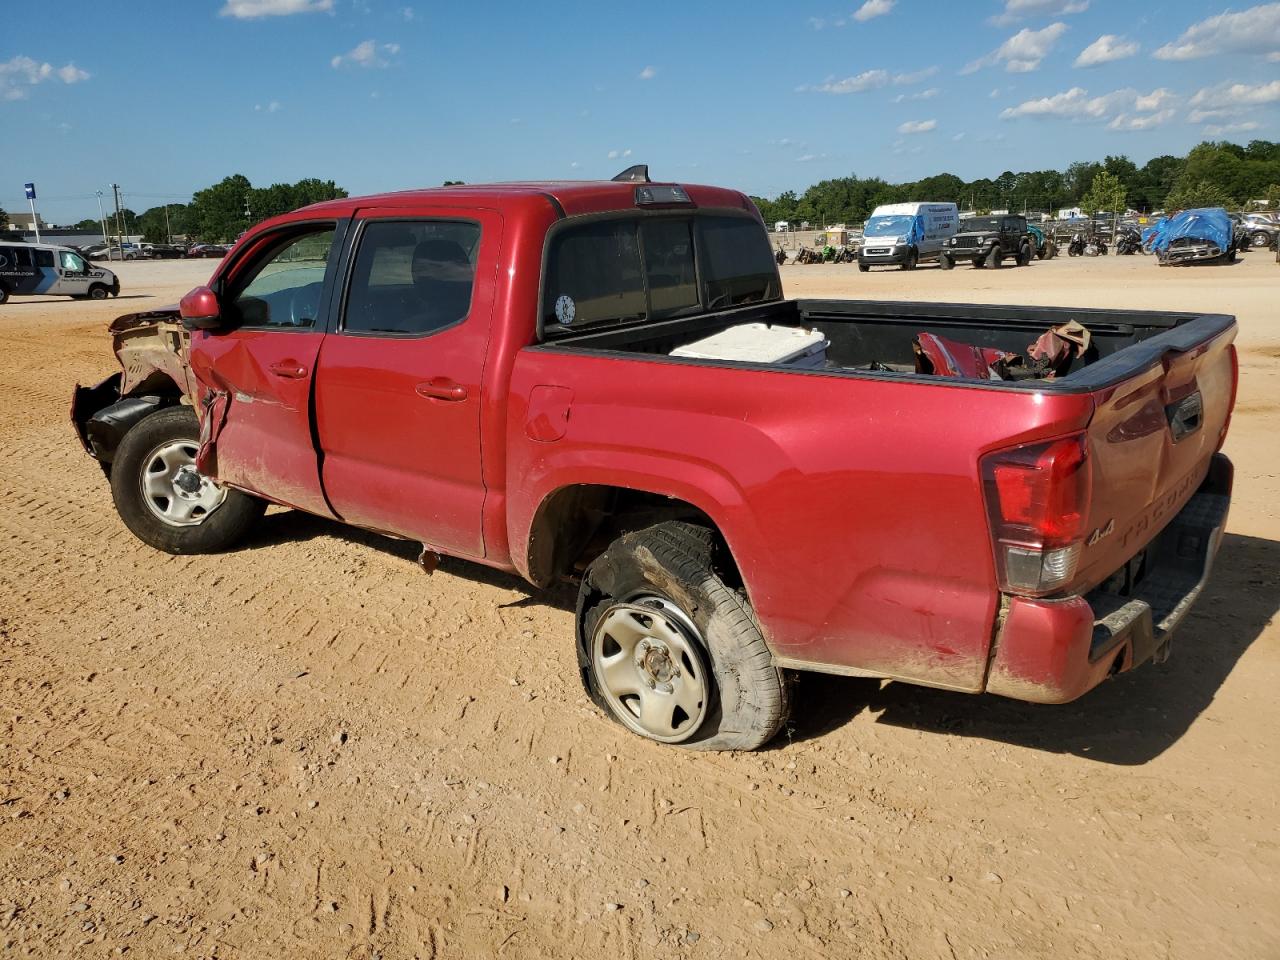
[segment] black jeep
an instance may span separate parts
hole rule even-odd
[[[1029,234],[1025,218],[1020,215],[974,216],[961,221],[958,233],[944,242],[940,257],[941,269],[951,269],[958,261],[971,261],[977,269],[985,266],[1000,267],[1007,256],[1013,258],[1019,267],[1031,262],[1035,249]]]

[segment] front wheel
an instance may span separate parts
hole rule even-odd
[[[1003,267],[1004,256],[1000,247],[996,246],[991,251],[988,257],[988,264],[993,268],[997,269]]]
[[[1017,266],[1022,267],[1030,264],[1032,257],[1032,252],[1029,246],[1023,245],[1019,250],[1016,260]]]
[[[242,492],[227,488],[200,474],[194,464],[199,447],[199,425],[194,411],[188,406],[175,406],[147,415],[126,433],[111,464],[110,482],[114,503],[123,522],[141,541],[171,554],[211,553],[226,550],[242,538],[265,510],[265,502]]]
[[[88,295],[91,300],[103,300],[107,298],[109,291],[105,285],[101,284],[94,284],[89,288]]]
[[[868,272],[870,268],[869,264],[868,264],[859,261],[858,268],[861,272]]]
[[[899,268],[903,270],[914,270],[918,262],[918,252],[912,247],[908,252],[903,262]]]
[[[954,268],[954,261],[950,256],[944,253],[940,255],[939,262],[941,270],[950,270]]]
[[[789,704],[786,675],[775,665],[745,595],[724,579],[718,540],[710,529],[682,522],[665,522],[618,538],[588,569],[579,593],[577,622],[579,667],[588,696],[614,720],[641,736],[664,743],[709,750],[749,750],[762,746],[777,732],[787,717]]]

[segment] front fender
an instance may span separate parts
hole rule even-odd
[[[179,403],[177,397],[154,395],[120,397],[119,392],[122,375],[117,373],[93,387],[76,386],[72,400],[71,419],[81,443],[87,453],[99,461],[107,473],[119,445],[128,431],[150,413]]]

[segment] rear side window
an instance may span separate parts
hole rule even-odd
[[[53,251],[37,249],[33,251],[35,266],[39,268],[54,268],[54,260]]]
[[[30,268],[32,263],[29,249],[21,247],[0,248],[0,269]]]
[[[375,221],[367,224],[361,238],[344,313],[343,330],[350,333],[416,335],[429,334],[463,320],[469,314],[481,228],[474,222],[424,220],[420,221]]]
[[[700,221],[704,254],[703,267],[707,309],[715,309],[776,299],[781,295],[776,266],[767,235],[753,218],[707,217]]]

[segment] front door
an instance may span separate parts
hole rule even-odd
[[[453,555],[483,557],[481,450],[482,383],[503,221],[495,211],[433,207],[361,210],[345,296],[335,331],[325,339],[316,374],[316,417],[325,489],[336,512],[347,522],[419,540]]]
[[[332,516],[321,488],[310,417],[311,388],[317,356],[324,336],[323,321],[336,265],[335,222],[288,225],[255,243],[244,260],[231,265],[218,290],[223,325],[214,330],[193,332],[190,347],[191,370],[200,385],[199,399],[203,444],[201,466],[222,481],[311,513]]]
[[[70,250],[56,251],[58,280],[56,292],[62,294],[73,296],[83,296],[88,294],[90,285],[89,267],[80,255]]]

